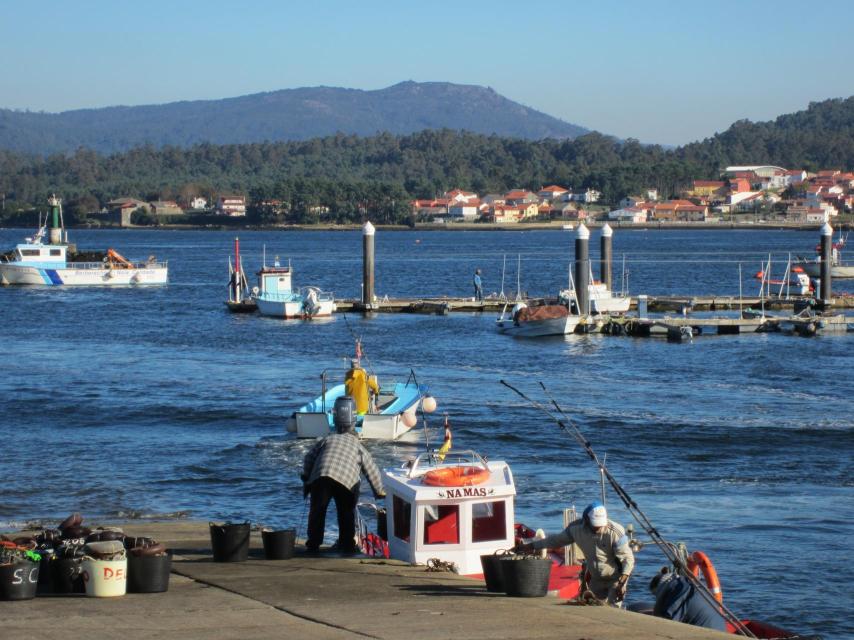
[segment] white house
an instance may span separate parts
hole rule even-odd
[[[589,188],[584,191],[579,193],[572,193],[572,200],[587,203],[593,203],[598,201],[601,196],[601,193],[595,190]]]
[[[480,214],[479,201],[475,200],[470,202],[460,202],[456,201],[448,206],[448,218],[456,220],[475,220]]]
[[[223,195],[218,198],[216,209],[216,213],[220,215],[225,215],[233,217],[240,217],[246,215],[246,198],[242,195]]]
[[[206,199],[200,196],[196,196],[189,201],[189,208],[192,210],[202,210],[206,209],[208,204]]]
[[[632,207],[624,207],[608,213],[608,220],[613,221],[632,223],[643,223],[647,222],[647,211],[643,209]]]

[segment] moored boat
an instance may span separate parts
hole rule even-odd
[[[234,265],[232,265],[231,258],[229,258],[229,296],[225,303],[229,310],[236,313],[250,313],[257,310],[257,304],[251,294],[242,264],[239,246],[239,239],[235,237],[234,246]]]
[[[48,236],[47,222],[40,226],[36,234],[19,244],[0,261],[0,285],[83,286],[105,286],[163,284],[168,281],[168,266],[166,262],[159,262],[152,255],[146,262],[135,262],[128,260],[112,249],[102,253],[78,253],[75,246],[67,243],[67,234],[62,226],[61,200],[53,195],[48,201],[51,211],[51,225]]]
[[[581,316],[570,313],[568,307],[564,304],[548,304],[530,305],[520,300],[513,305],[508,313],[509,304],[505,305],[500,316],[496,321],[496,329],[501,333],[521,337],[538,337],[573,334],[581,321]]]
[[[336,309],[333,293],[325,292],[316,287],[304,287],[298,290],[292,289],[292,268],[290,264],[282,267],[277,257],[272,266],[263,265],[258,274],[258,289],[253,291],[253,298],[257,305],[258,311],[263,315],[289,319],[293,318],[306,319],[331,316]]]

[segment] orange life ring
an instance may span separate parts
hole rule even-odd
[[[723,603],[723,595],[719,579],[716,570],[706,554],[700,551],[695,551],[689,556],[687,564],[689,570],[693,573],[695,577],[699,577],[701,570],[705,581],[706,586],[713,595],[717,602]]]
[[[423,475],[423,483],[432,486],[469,486],[481,484],[487,481],[490,476],[490,471],[482,467],[472,466],[456,466],[431,470]]]

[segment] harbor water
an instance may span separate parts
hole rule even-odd
[[[853,602],[848,567],[854,546],[854,395],[854,333],[801,339],[785,334],[703,336],[690,343],[591,335],[532,340],[512,339],[494,332],[494,314],[340,316],[306,323],[227,313],[227,259],[235,234],[217,231],[70,231],[81,250],[114,248],[132,260],[153,255],[169,261],[170,284],[151,288],[0,288],[3,375],[0,384],[0,435],[4,444],[0,530],[37,520],[53,523],[78,510],[90,520],[156,518],[244,521],[305,529],[305,511],[299,478],[302,457],[310,444],[284,433],[285,417],[320,392],[320,372],[343,378],[355,334],[362,337],[368,364],[383,385],[415,373],[438,399],[439,411],[428,418],[436,443],[444,411],[450,415],[456,450],[471,448],[512,465],[518,486],[517,520],[552,531],[561,527],[563,506],[582,507],[600,495],[598,471],[578,446],[549,419],[499,383],[502,378],[546,404],[542,381],[665,538],[708,553],[720,575],[726,603],[739,614],[827,638],[854,638]],[[502,291],[515,297],[517,256],[521,256],[520,288],[531,295],[553,294],[566,286],[575,235],[568,231],[470,232],[377,231],[376,291],[379,297],[472,296],[472,274],[480,267],[486,295]],[[671,230],[614,231],[614,287],[619,290],[624,255],[630,293],[657,295],[738,295],[740,265],[744,295],[756,295],[760,286],[753,276],[771,253],[773,278],[782,276],[788,254],[812,256],[818,232]],[[295,285],[316,285],[341,297],[360,296],[361,238],[359,231],[241,232],[241,251],[250,281],[263,256],[293,261]],[[640,552],[629,600],[647,599],[646,584],[664,558],[651,544]],[[395,465],[419,452],[419,445],[371,443],[369,448],[381,466]],[[5,250],[33,230],[0,229],[0,246]],[[626,513],[610,491],[607,500],[613,518],[627,523]],[[592,233],[591,252],[597,258],[598,232]],[[852,291],[851,283],[837,282],[834,289]]]

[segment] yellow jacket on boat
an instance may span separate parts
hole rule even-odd
[[[346,393],[353,398],[356,408],[357,414],[362,415],[368,412],[370,402],[369,389],[379,395],[379,388],[375,379],[367,374],[367,373],[362,367],[353,367],[347,373],[345,379],[345,385]]]

